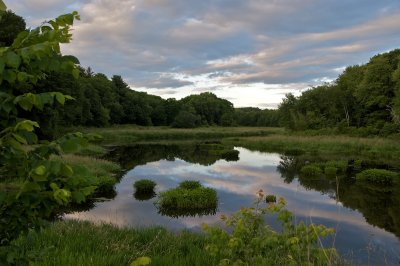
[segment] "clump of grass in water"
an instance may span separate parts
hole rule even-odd
[[[136,181],[133,185],[133,186],[135,189],[135,193],[144,194],[154,193],[154,189],[156,185],[157,184],[153,181],[148,179],[143,179]]]
[[[395,177],[396,179],[399,175],[395,172],[383,169],[367,169],[369,170],[365,170],[360,173],[356,175],[356,179],[359,180],[364,180],[368,182],[378,184],[385,185],[389,185],[393,184]]]
[[[198,188],[202,187],[201,183],[199,181],[195,181],[185,180],[186,181],[182,181],[179,185],[179,188],[185,189],[189,189],[189,190]]]
[[[310,165],[306,165],[301,168],[300,173],[305,177],[320,177],[322,173],[321,169],[318,165],[314,164],[308,164]]]
[[[217,194],[215,190],[211,188],[206,188],[202,186],[199,182],[193,181],[184,181],[176,188],[168,190],[159,194],[159,197],[156,203],[155,203],[158,208],[162,210],[188,210],[205,209],[209,209],[216,208],[218,201]]]

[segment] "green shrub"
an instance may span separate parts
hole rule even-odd
[[[348,164],[347,161],[339,160],[337,161],[329,161],[325,162],[324,167],[333,167],[337,169],[337,173],[342,174],[346,173],[347,168]]]
[[[216,208],[218,200],[216,191],[214,189],[201,187],[193,189],[186,189],[178,187],[173,189],[168,190],[159,194],[159,197],[156,203],[159,209],[181,210],[194,209],[203,209]]]
[[[360,180],[364,180],[373,183],[385,185],[391,185],[396,177],[398,177],[398,174],[392,171],[387,170],[383,169],[367,169],[369,170],[365,170],[360,173],[356,175],[356,179]]]
[[[179,185],[179,188],[186,189],[190,190],[202,187],[201,183],[199,181],[195,181],[185,180],[186,181],[182,181]]]
[[[156,184],[154,181],[146,179],[142,179],[137,181],[133,185],[137,193],[150,193],[154,192],[154,187],[155,189]]]
[[[223,216],[221,217],[227,228],[209,226],[203,223],[202,228],[208,235],[208,244],[205,249],[209,254],[220,260],[219,265],[339,265],[339,258],[334,248],[324,248],[319,245],[320,238],[333,233],[333,228],[327,228],[322,225],[317,225],[313,224],[307,225],[303,222],[297,223],[293,223],[293,217],[292,213],[285,209],[285,201],[281,197],[276,204],[271,204],[266,207],[261,206],[261,202],[265,199],[258,197],[257,208],[242,208],[236,213],[229,217]],[[282,224],[282,232],[275,231],[270,227],[265,225],[265,214],[269,214],[276,215]]]
[[[227,161],[235,161],[239,160],[239,151],[235,150],[228,150],[230,151],[226,151],[221,154],[221,158]]]
[[[324,170],[325,175],[328,177],[335,177],[337,173],[337,169],[338,170],[336,167],[332,166],[326,166]]]
[[[321,175],[322,173],[322,171],[320,167],[314,164],[309,164],[311,165],[306,165],[302,167],[300,171],[303,176],[308,177],[317,177]]]
[[[354,163],[354,170],[357,171],[361,171],[361,170],[363,166],[363,161],[359,159],[360,160],[355,160]]]
[[[274,195],[267,195],[265,198],[266,203],[275,203],[276,201],[276,196]]]

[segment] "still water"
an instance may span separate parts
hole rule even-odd
[[[356,265],[400,265],[400,196],[398,190],[386,189],[372,189],[358,184],[350,179],[340,180],[303,180],[296,174],[298,162],[296,158],[273,153],[254,152],[240,147],[234,147],[240,153],[238,158],[220,159],[218,155],[205,154],[199,151],[193,146],[185,146],[145,145],[115,149],[110,155],[124,166],[127,171],[116,186],[116,195],[110,201],[96,202],[90,210],[66,214],[66,219],[79,219],[111,223],[121,226],[139,227],[162,226],[173,230],[186,229],[200,231],[201,223],[220,224],[220,216],[231,214],[243,206],[252,206],[257,191],[262,188],[266,194],[272,194],[286,199],[288,209],[294,213],[296,221],[302,220],[335,228],[335,235],[322,242],[327,247],[335,246],[340,254]],[[135,200],[133,185],[134,181],[145,178],[154,180],[157,184],[156,193],[175,187],[183,180],[199,180],[203,186],[215,188],[219,197],[218,208],[215,214],[197,216],[170,217],[159,214],[154,204],[156,197],[146,200]],[[279,227],[274,217],[267,217],[266,222],[278,229]]]

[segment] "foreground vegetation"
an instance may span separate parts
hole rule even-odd
[[[229,229],[224,229],[207,225],[203,225],[204,234],[185,231],[175,232],[170,232],[162,228],[135,229],[121,228],[106,224],[96,225],[90,222],[68,221],[55,223],[38,233],[32,233],[30,237],[18,239],[12,243],[28,257],[32,256],[38,258],[30,265],[128,265],[138,258],[142,257],[151,258],[151,265],[287,265],[291,264],[336,265],[341,263],[334,249],[321,247],[318,238],[331,234],[333,230],[320,225],[293,224],[292,214],[284,208],[286,202],[281,198],[278,203],[265,206],[265,198],[261,190],[255,208],[244,208],[229,217],[220,217]],[[277,232],[264,224],[264,214],[277,213],[282,225],[282,232]]]
[[[203,235],[182,231],[178,233],[170,232],[162,228],[137,229],[119,228],[108,224],[96,225],[89,222],[69,221],[57,222],[42,231],[32,239],[23,238],[19,239],[17,244],[21,246],[28,254],[37,254],[42,253],[41,257],[31,265],[80,265],[84,266],[101,265],[128,265],[137,258],[143,256],[151,257],[152,265],[216,265],[216,260],[205,252],[206,239]]]

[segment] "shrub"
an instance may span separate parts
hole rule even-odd
[[[154,187],[155,189],[156,184],[154,181],[146,179],[142,179],[137,181],[133,185],[137,193],[150,193],[154,192]]]
[[[178,188],[171,189],[164,192],[160,193],[156,205],[161,209],[179,210],[198,209],[203,209],[216,208],[218,200],[216,191],[214,189],[201,187],[196,188],[192,189],[186,189],[178,187]]]
[[[186,189],[190,190],[202,187],[199,181],[194,181],[186,180],[184,181],[179,184],[179,188]]]
[[[337,173],[342,174],[344,174],[345,173],[347,169],[348,163],[347,161],[340,160],[338,161],[329,161],[325,162],[324,166],[325,168],[329,167],[333,167],[336,168]]]
[[[356,175],[356,179],[360,180],[364,180],[373,183],[385,185],[390,185],[393,183],[393,179],[399,176],[398,175],[398,174],[392,171],[387,170],[383,169],[367,169],[369,170],[365,170],[360,173]]]
[[[335,177],[337,173],[337,169],[338,170],[336,167],[332,166],[326,166],[324,170],[325,175],[329,177]]]
[[[265,198],[266,203],[275,203],[276,201],[276,196],[274,195],[267,195]]]
[[[339,258],[335,249],[325,249],[319,245],[320,238],[333,233],[333,228],[327,228],[322,225],[316,225],[314,224],[306,225],[303,221],[294,225],[292,213],[285,209],[285,201],[281,197],[276,204],[269,204],[268,207],[259,206],[264,198],[258,197],[257,208],[241,208],[240,211],[229,217],[223,216],[221,217],[227,228],[215,227],[203,224],[202,228],[208,235],[208,244],[205,248],[209,254],[220,259],[219,265],[339,265]],[[275,231],[270,227],[265,225],[265,214],[277,214],[278,219],[282,224],[282,232]]]
[[[300,171],[302,175],[304,175],[306,177],[317,177],[321,175],[322,173],[321,169],[320,167],[316,165],[310,164],[311,165],[306,165],[302,167]]]
[[[363,161],[359,159],[360,160],[355,160],[354,163],[354,170],[356,171],[360,171],[363,167]]]

